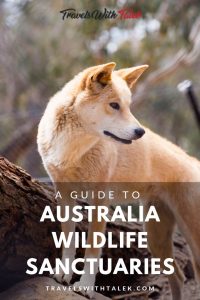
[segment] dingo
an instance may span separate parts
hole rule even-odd
[[[113,71],[116,64],[113,62],[88,68],[79,74],[51,99],[41,120],[38,132],[38,148],[45,167],[53,182],[58,184],[57,189],[62,190],[63,186],[59,186],[59,182],[132,182],[145,183],[160,182],[160,187],[152,192],[151,188],[147,188],[144,205],[147,211],[153,200],[156,202],[156,208],[161,219],[161,223],[151,222],[146,224],[149,245],[152,255],[163,260],[168,257],[173,257],[172,236],[175,223],[179,226],[190,246],[192,251],[196,275],[200,278],[200,188],[198,184],[192,185],[185,185],[178,187],[171,185],[167,190],[163,183],[180,182],[178,183],[200,182],[200,164],[196,159],[189,156],[179,148],[146,128],[144,129],[134,117],[130,111],[131,97],[131,88],[148,66],[146,65]],[[174,300],[181,300],[184,277],[182,272],[176,262],[174,262],[175,274],[168,276]],[[104,232],[106,223],[103,219],[102,222],[93,221],[89,227],[88,239],[92,240],[92,232]],[[85,286],[92,286],[95,282],[95,276],[87,273],[87,265],[85,265],[85,273],[76,285]],[[86,250],[85,257],[92,257],[99,258],[102,253],[99,249],[90,248]],[[62,223],[62,230],[67,234],[75,231],[74,222]],[[69,258],[73,260],[75,253],[75,249],[63,249],[62,259]],[[70,282],[72,274],[68,275],[61,274],[55,278],[61,282]],[[86,296],[92,297],[92,291],[85,291]],[[60,205],[74,205],[71,200],[70,203],[61,203]],[[102,204],[110,205],[105,200]],[[95,204],[95,199],[91,202]]]

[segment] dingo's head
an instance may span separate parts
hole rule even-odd
[[[87,131],[89,133],[100,135],[105,137],[106,136],[122,143],[129,144],[134,140],[142,137],[145,132],[136,119],[135,119],[130,110],[131,98],[131,93],[130,89],[148,66],[146,65],[114,71],[115,63],[111,62],[106,64],[90,68],[89,68],[82,73],[84,78],[82,91],[78,94],[75,103],[75,109],[81,120],[82,125]]]

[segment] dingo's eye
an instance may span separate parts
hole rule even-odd
[[[113,109],[118,110],[120,109],[120,105],[119,104],[115,102],[112,102],[108,104],[113,108]]]

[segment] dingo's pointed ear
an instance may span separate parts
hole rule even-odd
[[[149,66],[147,65],[143,65],[139,66],[130,68],[121,69],[117,71],[116,70],[116,74],[124,79],[127,83],[130,88],[134,87],[133,86],[142,74]]]
[[[116,65],[114,62],[110,62],[112,63],[109,63],[97,66],[93,68],[92,69],[87,79],[87,81],[86,85],[89,89],[94,83],[98,83],[102,85],[103,86],[105,86],[111,82],[111,76],[112,72]]]

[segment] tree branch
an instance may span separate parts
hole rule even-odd
[[[137,106],[139,103],[143,101],[148,89],[154,85],[155,85],[160,82],[161,82],[177,71],[180,67],[192,65],[197,59],[200,55],[200,17],[198,17],[195,22],[191,29],[189,37],[192,47],[190,51],[186,49],[180,49],[180,50],[177,54],[174,59],[171,60],[171,62],[162,68],[160,68],[151,73],[146,79],[146,80],[137,87],[136,92],[133,96],[133,106]]]

